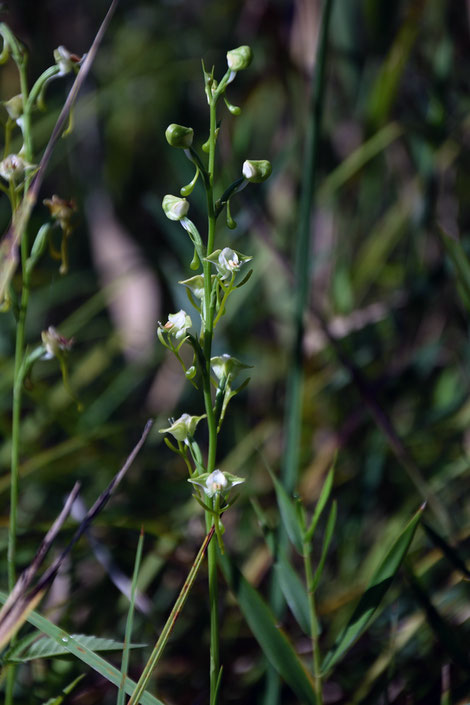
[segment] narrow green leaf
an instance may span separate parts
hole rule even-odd
[[[448,234],[440,227],[441,238],[447,253],[451,260],[455,270],[459,294],[467,310],[470,310],[470,262],[468,257],[460,242]]]
[[[277,501],[283,524],[290,540],[298,552],[302,555],[302,531],[299,522],[299,516],[293,501],[288,495],[282,484],[276,477],[270,468],[266,466],[273,482],[276,494]]]
[[[333,502],[328,518],[325,533],[320,560],[314,575],[311,589],[313,593],[317,587],[323,571],[328,550],[333,534],[336,522],[337,512],[337,503]]]
[[[332,489],[334,476],[334,466],[329,472],[324,483],[313,514],[312,519],[305,538],[306,542],[310,542],[314,534],[318,521],[329,498]]]
[[[25,662],[40,658],[51,658],[65,656],[69,656],[70,652],[66,647],[59,643],[53,638],[46,637],[37,639],[24,653],[16,654],[8,659],[12,662]],[[85,635],[70,635],[79,646],[85,646],[93,651],[119,651],[123,650],[124,644],[111,639]],[[146,644],[130,644],[128,648],[142,648]]]
[[[61,705],[68,694],[70,694],[78,684],[85,676],[85,674],[81,674],[62,690],[62,692],[59,696],[50,699],[42,705]]]
[[[119,688],[121,680],[121,672],[92,650],[88,648],[85,644],[81,645],[72,637],[62,629],[58,627],[35,611],[31,611],[26,620],[39,630],[60,644],[61,646],[66,647],[69,652],[92,668],[105,678]],[[140,705],[164,705],[161,701],[147,692],[145,692],[139,699]],[[127,677],[125,689],[127,694],[131,695],[136,688],[136,682]],[[0,590],[0,602],[4,603],[7,598],[7,594]]]
[[[297,655],[293,647],[285,635],[277,626],[276,618],[258,592],[245,578],[228,556],[219,556],[220,565],[228,585],[234,594],[243,613],[248,625],[268,660],[296,695],[300,702],[309,705],[317,705],[312,680]]]
[[[140,533],[136,553],[131,588],[130,600],[125,630],[125,639],[121,664],[121,683],[119,689],[117,700],[117,705],[124,705],[125,699],[125,692],[124,687],[128,672],[129,656],[131,645],[134,612],[138,578],[141,562],[144,538],[143,526]]]
[[[409,548],[425,506],[424,504],[413,517],[395,541],[387,553],[382,562],[374,574],[367,589],[360,599],[358,604],[347,624],[334,646],[326,656],[322,665],[322,670],[325,674],[337,663],[344,654],[365,630],[391,584]]]
[[[298,624],[306,635],[310,635],[310,622],[308,598],[306,588],[289,562],[284,553],[280,553],[277,561],[274,566],[274,572],[276,580],[278,581],[285,599]]]

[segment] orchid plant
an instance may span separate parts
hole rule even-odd
[[[226,95],[227,89],[240,71],[248,68],[252,59],[251,47],[241,46],[227,53],[227,71],[219,82],[214,78],[214,68],[209,71],[203,66],[204,83],[210,115],[209,137],[201,146],[202,154],[193,146],[194,132],[192,128],[172,123],[164,133],[170,146],[181,149],[195,168],[195,174],[190,183],[182,187],[178,196],[166,194],[162,204],[165,215],[182,226],[189,236],[195,252],[189,267],[196,274],[179,282],[185,288],[190,303],[200,321],[198,332],[190,315],[184,310],[169,314],[167,322],[159,324],[157,335],[161,343],[177,357],[187,379],[201,392],[204,413],[198,416],[182,415],[161,432],[171,435],[174,439],[164,438],[170,450],[180,455],[186,464],[195,499],[205,510],[207,531],[214,527],[218,543],[210,542],[208,549],[209,598],[211,623],[210,670],[210,705],[217,703],[222,671],[219,660],[219,639],[216,552],[224,550],[222,516],[237,498],[231,496],[232,489],[246,480],[217,467],[217,447],[218,437],[229,401],[249,382],[247,378],[237,387],[233,386],[234,378],[249,367],[227,353],[215,357],[212,352],[214,331],[225,311],[230,296],[248,281],[252,270],[245,271],[252,257],[232,249],[228,233],[237,226],[230,213],[231,199],[250,183],[263,183],[271,173],[271,164],[266,160],[246,160],[242,166],[241,175],[222,192],[216,179],[215,158],[218,133],[217,107],[221,98],[232,115],[240,115],[240,108],[231,104]],[[205,191],[207,208],[207,229],[204,237],[188,215],[190,205],[188,199],[199,179]],[[205,454],[195,439],[197,427],[203,420],[208,430],[208,448]],[[216,249],[216,226],[223,212],[228,230],[218,236],[220,246]],[[183,345],[189,346],[193,353],[192,363],[188,368],[179,353]]]

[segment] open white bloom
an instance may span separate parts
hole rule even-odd
[[[226,246],[225,248],[214,251],[211,255],[207,257],[207,260],[215,264],[218,273],[222,280],[225,280],[231,278],[233,274],[239,271],[244,264],[252,259],[252,257],[244,255]]]
[[[206,415],[196,416],[192,416],[184,412],[177,420],[169,419],[171,426],[167,428],[158,430],[161,433],[170,433],[178,441],[188,444],[188,439],[193,437],[196,427],[200,420],[206,417]]]
[[[235,486],[244,482],[246,479],[238,477],[227,472],[223,472],[217,469],[210,473],[204,473],[195,478],[190,478],[188,481],[202,488],[205,494],[210,498],[214,497],[216,495],[226,495]]]
[[[168,320],[164,325],[160,324],[161,329],[174,336],[176,340],[179,340],[186,336],[187,330],[193,325],[190,317],[183,309],[173,314],[169,314]]]
[[[53,54],[56,64],[59,68],[59,76],[63,76],[73,71],[76,66],[80,64],[84,57],[80,57],[70,52],[65,46],[61,45],[54,50]]]
[[[72,347],[74,342],[73,338],[69,339],[59,334],[54,326],[49,326],[49,328],[41,333],[42,342],[45,348],[45,352],[42,357],[42,359],[47,360],[57,357],[60,353],[69,351]]]
[[[0,176],[9,182],[11,181],[15,183],[22,181],[24,178],[26,171],[35,168],[35,167],[27,162],[18,154],[10,154],[0,162]]]

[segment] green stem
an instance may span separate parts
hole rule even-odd
[[[303,552],[304,568],[307,586],[312,648],[312,660],[315,692],[317,701],[317,705],[323,705],[322,681],[321,670],[321,657],[318,639],[319,634],[318,623],[316,612],[314,591],[313,584],[314,579],[311,561],[311,548],[309,543],[303,543]]]
[[[152,673],[155,669],[161,656],[179,615],[184,605],[202,562],[206,551],[212,544],[211,539],[214,533],[214,527],[212,527],[208,533],[198,553],[180,593],[164,626],[151,655],[141,675],[134,691],[127,705],[136,705],[139,701],[144,691]]]
[[[207,472],[211,473],[215,468],[217,444],[217,426],[213,407],[211,391],[211,372],[210,363],[212,348],[214,310],[211,304],[211,262],[203,261],[204,279],[204,299],[203,303],[204,317],[203,346],[205,362],[205,367],[203,378],[204,401],[209,435],[209,442],[207,464]],[[217,554],[217,546],[215,541],[208,546],[208,577],[210,612],[210,705],[216,705],[220,665],[219,664],[219,630],[218,607]],[[208,170],[208,183],[206,189],[207,200],[208,222],[207,256],[213,251],[214,247],[216,218],[215,214],[213,188],[214,180],[216,129],[216,100],[213,98],[210,104],[210,124]],[[213,519],[210,513],[206,511],[206,531],[210,529]]]

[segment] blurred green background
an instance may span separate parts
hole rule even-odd
[[[93,539],[112,556],[113,568],[131,576],[139,528],[144,524],[146,537],[141,587],[151,602],[150,614],[136,616],[135,639],[152,644],[177,594],[203,535],[201,514],[192,499],[183,464],[166,449],[158,432],[171,416],[202,413],[202,402],[156,340],[157,321],[188,304],[178,280],[188,278],[192,250],[183,230],[163,217],[161,199],[192,179],[192,169],[181,153],[168,147],[163,132],[171,121],[194,127],[198,147],[207,139],[208,115],[200,61],[224,74],[226,50],[245,43],[253,46],[254,62],[229,89],[229,99],[243,109],[238,119],[220,108],[219,171],[223,188],[239,175],[244,158],[272,160],[274,173],[266,184],[243,191],[234,209],[237,231],[219,230],[219,243],[254,256],[254,276],[233,298],[216,335],[216,354],[228,352],[253,367],[249,388],[232,402],[220,443],[219,467],[247,478],[236,506],[226,518],[228,547],[250,580],[268,595],[271,561],[249,500],[255,496],[276,525],[277,508],[263,456],[278,470],[282,454],[286,380],[293,334],[293,265],[310,88],[321,10],[319,0],[121,1],[74,112],[74,131],[56,148],[40,199],[56,194],[78,202],[77,226],[70,241],[70,274],[60,277],[57,263],[45,257],[35,275],[27,335],[31,347],[40,342],[40,332],[52,324],[76,340],[69,362],[72,385],[84,407],[81,413],[64,389],[54,360],[36,365],[25,397],[20,494],[20,562],[26,565],[76,479],[82,481],[82,500],[89,506],[122,464],[148,417],[156,417],[154,432],[117,494],[93,527]],[[335,491],[340,516],[318,601],[325,648],[330,645],[389,540],[427,497],[426,521],[466,558],[469,550],[469,362],[468,313],[442,233],[469,249],[469,3],[440,0],[336,0],[331,21],[326,77],[327,83],[315,203],[312,219],[311,310],[307,319],[299,492],[308,506],[317,498],[321,480],[337,453]],[[402,572],[369,634],[358,642],[324,690],[327,703],[441,703],[444,679],[450,678],[453,702],[464,702],[469,693],[468,647],[459,663],[443,635],[444,623],[455,643],[468,644],[469,586],[422,530],[408,559],[422,592]],[[82,540],[42,607],[70,631],[122,638],[127,605],[87,542]],[[49,0],[39,3],[16,0],[2,17],[29,48],[31,80],[52,63],[52,50],[62,44],[79,55],[87,51],[107,8],[107,2]],[[159,669],[156,693],[168,703],[207,703],[208,611],[205,575],[200,575]],[[223,703],[262,703],[265,662],[232,598],[222,590]],[[0,317],[0,398],[2,525],[7,527],[14,319],[8,312]],[[57,661],[22,671],[17,703],[42,703],[82,670],[75,662]],[[38,161],[70,84],[68,78],[52,83],[46,96],[48,112],[35,114],[35,145]],[[115,688],[90,672],[68,701],[77,704],[114,702]],[[19,91],[14,66],[10,61],[0,71],[0,95],[5,100]],[[281,624],[307,658],[309,644],[287,612]],[[204,192],[197,187],[190,199],[192,219],[204,229]],[[30,225],[33,233],[48,214],[39,204]],[[130,674],[139,675],[144,655],[133,653]],[[9,221],[6,199],[0,200],[2,231]],[[282,705],[297,702],[285,688]],[[0,536],[5,556],[6,528]]]

